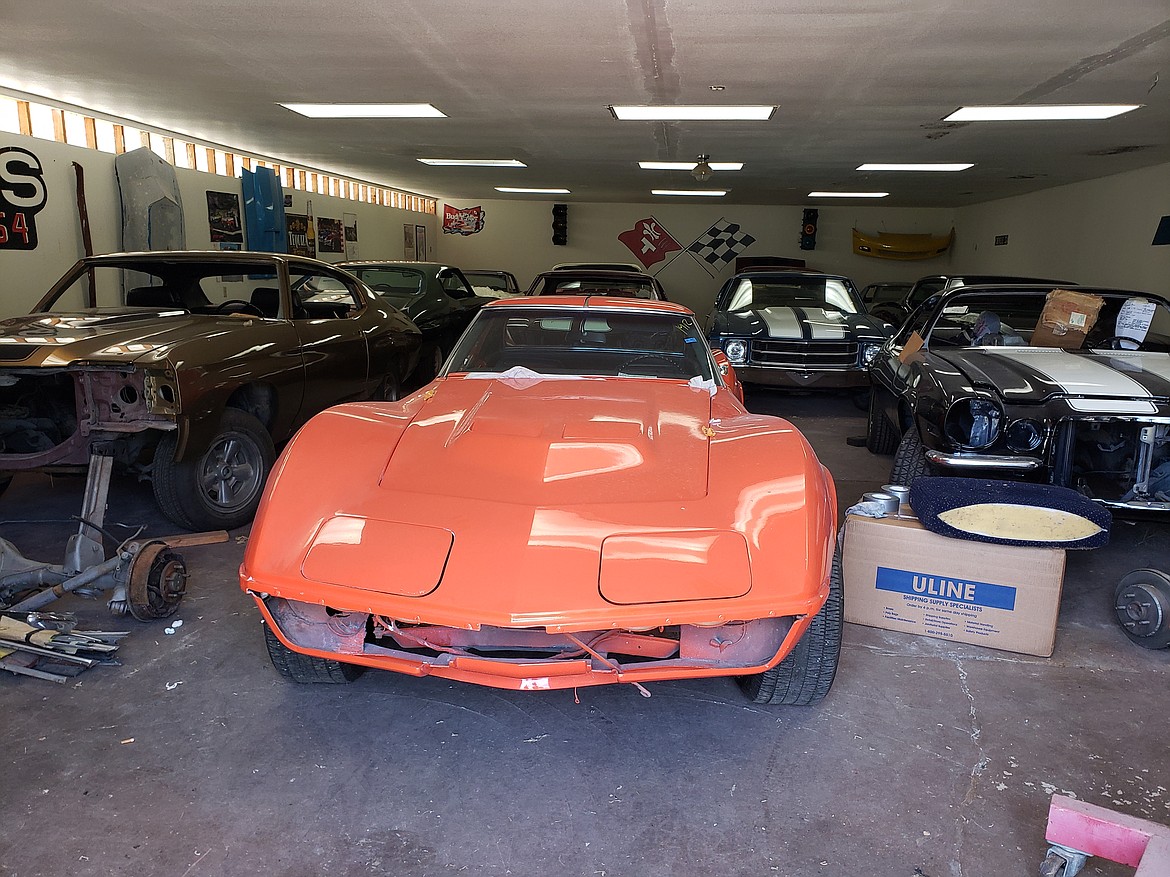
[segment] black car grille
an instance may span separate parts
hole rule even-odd
[[[798,370],[842,370],[855,367],[858,359],[858,343],[850,341],[753,341],[751,348],[751,364]]]

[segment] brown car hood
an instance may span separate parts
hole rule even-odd
[[[79,361],[116,360],[121,363],[132,362],[150,354],[154,359],[178,343],[194,340],[205,342],[217,325],[237,325],[249,317],[188,314],[177,310],[136,309],[132,310],[99,310],[83,313],[50,314],[44,313],[10,318],[0,321],[0,362],[25,365],[65,365]]]

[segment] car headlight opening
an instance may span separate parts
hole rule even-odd
[[[987,448],[997,440],[1002,429],[1003,413],[999,405],[993,400],[981,398],[967,398],[959,400],[952,404],[945,417],[944,430],[948,438],[955,444],[961,447],[975,450]]]
[[[870,342],[862,342],[859,346],[859,362],[862,367],[868,367],[875,361],[877,357],[882,345]]]
[[[1005,442],[1011,450],[1019,452],[1033,451],[1039,448],[1043,442],[1044,436],[1044,429],[1042,424],[1034,420],[1026,419],[1021,419],[1012,422],[1005,431]]]
[[[729,360],[734,364],[741,364],[747,361],[748,355],[748,345],[746,341],[735,339],[724,342],[723,348]]]

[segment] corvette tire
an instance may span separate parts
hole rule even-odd
[[[266,647],[273,666],[282,677],[298,684],[348,684],[361,676],[365,668],[361,666],[302,654],[294,651],[285,646],[271,629],[266,621],[263,626]]]
[[[776,666],[762,673],[739,677],[737,681],[748,698],[754,702],[764,704],[807,705],[823,699],[831,688],[839,662],[843,624],[843,607],[844,601],[840,550],[833,557],[828,598],[792,651]]]

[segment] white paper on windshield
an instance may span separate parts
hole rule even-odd
[[[1142,299],[1129,299],[1123,303],[1119,311],[1116,323],[1115,335],[1131,339],[1139,344],[1144,341],[1149,330],[1157,307],[1156,302]]]
[[[585,376],[577,375],[549,375],[538,372],[523,366],[514,366],[502,372],[470,372],[465,375],[465,379],[496,380],[516,389],[525,389],[545,380],[572,380],[585,379]]]

